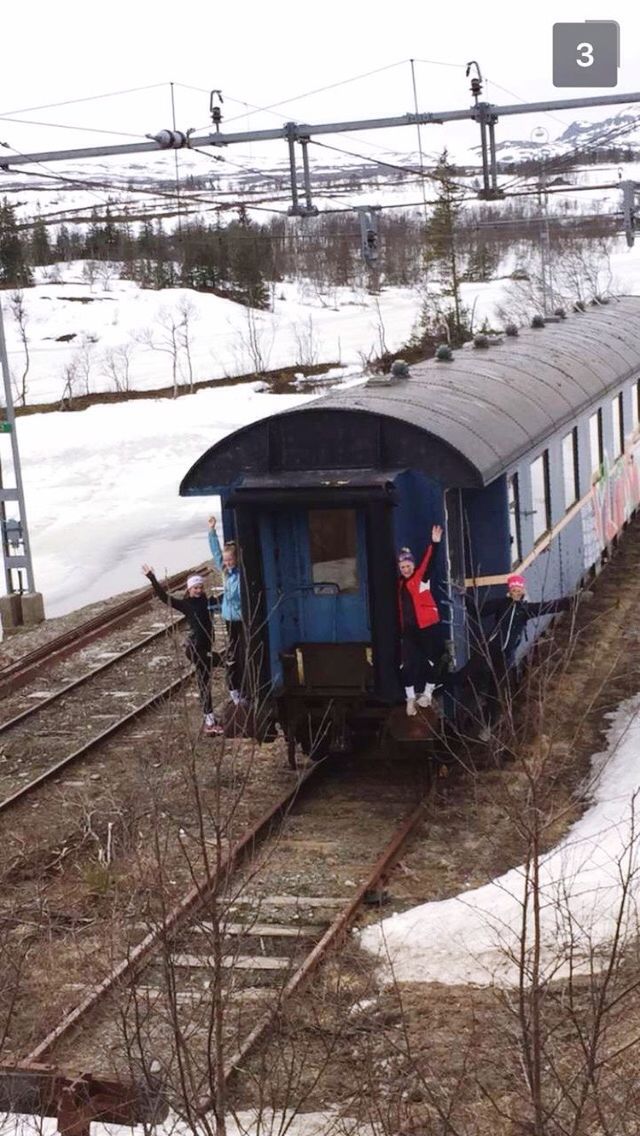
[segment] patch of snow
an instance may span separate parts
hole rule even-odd
[[[622,916],[622,931],[636,934],[640,880],[640,846],[637,830],[637,800],[640,789],[640,694],[622,704],[611,716],[606,751],[593,758],[589,808],[554,850],[541,858],[540,875],[542,959],[542,980],[567,976],[568,972],[585,973],[607,964],[607,949],[616,931],[617,920]],[[518,985],[520,974],[518,962],[525,906],[531,923],[531,895],[527,888],[525,867],[517,867],[486,885],[442,901],[427,903],[368,927],[360,933],[361,944],[381,959],[383,977],[399,981],[508,986]],[[528,938],[526,967],[531,963],[531,942]]]
[[[239,1112],[226,1119],[227,1136],[285,1136],[333,1136],[378,1136],[370,1124],[360,1124],[352,1118],[340,1116],[336,1110],[310,1113],[297,1113],[293,1110],[281,1111],[265,1109]],[[0,1136],[54,1136],[58,1128],[54,1119],[12,1114],[6,1116],[0,1124]],[[171,1113],[166,1121],[153,1129],[155,1136],[193,1136],[193,1128]],[[132,1128],[119,1125],[108,1125],[96,1123],[91,1125],[92,1136],[131,1136],[142,1131],[141,1127]]]

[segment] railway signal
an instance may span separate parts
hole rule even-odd
[[[361,240],[361,249],[363,258],[370,267],[376,266],[379,255],[377,212],[377,207],[365,208],[359,207],[357,211],[359,216]]]

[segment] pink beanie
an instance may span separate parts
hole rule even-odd
[[[518,574],[512,574],[507,577],[507,588],[516,587],[526,588],[526,582],[523,576]]]

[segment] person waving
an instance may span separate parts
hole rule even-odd
[[[442,654],[442,631],[439,610],[431,589],[431,585],[437,549],[442,539],[443,531],[441,525],[432,526],[431,540],[417,566],[411,550],[405,547],[398,552],[398,601],[401,636],[401,670],[406,699],[406,712],[408,716],[416,716],[417,706],[430,707],[439,660]]]

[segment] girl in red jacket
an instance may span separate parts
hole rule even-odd
[[[442,632],[438,607],[432,594],[430,581],[433,570],[437,548],[442,538],[443,529],[439,524],[432,527],[431,541],[417,567],[412,552],[407,548],[401,549],[398,555],[398,567],[400,575],[398,582],[398,596],[401,637],[401,656],[402,678],[406,696],[406,711],[409,716],[417,715],[417,706],[430,707],[437,667],[442,653]]]

